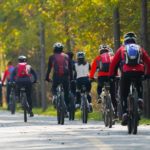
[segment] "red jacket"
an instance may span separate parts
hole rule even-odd
[[[10,65],[11,66],[8,66],[4,73],[3,80],[2,78],[2,83],[3,85],[6,79],[7,79],[8,82],[10,79],[10,74],[12,73],[9,71],[14,69],[14,66]]]
[[[100,62],[101,56],[100,55],[98,56],[94,59],[92,63],[90,72],[89,76],[90,78],[94,78],[94,75],[98,67],[98,63],[96,62]],[[109,76],[109,72],[107,72],[99,71],[98,73],[98,77],[103,76]],[[112,56],[110,56],[110,60],[112,61]]]
[[[147,74],[150,74],[150,59],[146,51],[142,48],[141,49],[141,58],[143,62],[143,64],[139,64],[134,66],[130,66],[126,64],[122,64],[121,68],[122,72],[144,72],[145,70],[145,63],[147,66]],[[113,59],[111,64],[110,65],[109,71],[109,75],[112,76],[115,74],[115,71],[119,64],[122,60],[122,53],[124,49],[124,48],[123,44],[117,51]]]

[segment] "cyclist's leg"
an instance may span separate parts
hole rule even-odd
[[[63,84],[64,92],[64,99],[68,110],[69,106],[69,80],[67,76],[65,78],[64,76],[61,80],[62,84]]]
[[[32,100],[31,96],[32,88],[32,83],[29,81],[24,84],[26,91],[27,99],[29,106],[29,110],[30,116],[33,116],[32,107]]]
[[[122,76],[120,82],[120,92],[121,96],[120,94],[121,99],[122,111],[123,114],[122,119],[122,125],[126,125],[127,123],[127,98],[130,90],[130,86],[131,82],[129,77],[125,76]]]
[[[102,98],[100,96],[102,92],[102,89],[104,85],[105,80],[106,82],[106,77],[101,77],[103,76],[99,77],[98,78],[98,82],[97,89],[98,99],[97,100],[99,104],[102,100]]]
[[[116,95],[115,97],[116,93],[114,92],[117,92],[113,89],[116,89],[115,85],[115,81],[111,82],[110,83],[110,91],[112,103],[114,108],[115,114],[116,117],[117,115],[117,104]]]
[[[80,95],[81,85],[82,85],[81,82],[83,80],[77,79],[76,84],[76,89],[77,87],[76,92],[76,108],[79,108],[81,104],[81,93]]]
[[[11,90],[11,86],[7,81],[7,100],[8,110],[9,108],[9,99]]]
[[[141,79],[141,77],[137,77],[137,79],[135,83],[136,88],[138,93],[138,101],[139,107],[142,111],[144,107],[143,94],[143,87]]]
[[[91,92],[90,94],[91,90],[91,81],[90,83],[89,79],[85,80],[85,82],[86,90],[88,94],[87,93],[87,98],[89,103],[92,103]]]

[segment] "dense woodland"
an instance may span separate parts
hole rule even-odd
[[[138,37],[138,42],[146,48],[150,53],[150,47],[148,43],[150,42],[150,30],[148,30],[150,26],[150,0],[132,0],[128,1],[124,0],[0,0],[0,74],[4,71],[7,61],[12,60],[16,62],[19,54],[27,55],[28,61],[35,69],[38,75],[39,79],[35,92],[38,105],[42,105],[43,111],[47,106],[46,101],[47,97],[45,97],[46,93],[45,81],[44,80],[45,71],[49,55],[53,52],[52,45],[58,41],[62,42],[65,46],[65,51],[72,51],[75,53],[80,50],[86,51],[86,57],[90,62],[98,53],[98,46],[103,43],[108,43],[116,52],[116,50],[122,42],[124,33],[130,31],[134,31]],[[149,102],[146,109],[145,116],[150,117],[150,102]],[[145,98],[147,102],[150,95],[149,95],[148,91],[145,91]],[[146,81],[146,87],[150,87],[149,81]]]

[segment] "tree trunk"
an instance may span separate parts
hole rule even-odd
[[[114,50],[116,51],[120,46],[120,22],[119,11],[119,7],[117,6],[115,6],[113,14],[114,29]]]
[[[46,90],[45,85],[45,79],[44,81],[45,77],[45,29],[43,21],[42,23],[41,21],[39,25],[40,31],[40,42],[41,56],[41,70],[40,68],[41,72],[40,70],[41,74],[41,84],[40,82],[41,86],[41,95],[42,105],[42,109],[45,110],[47,106],[46,103],[46,92],[45,88]]]
[[[147,27],[148,23],[147,19],[148,21],[147,14],[147,0],[141,0],[141,11],[142,15],[141,22],[141,28],[142,32],[141,34],[142,44],[145,49],[148,49],[148,29]],[[144,116],[150,118],[150,106],[149,95],[150,83],[149,81],[145,81],[144,84],[144,101],[145,105],[144,112]]]

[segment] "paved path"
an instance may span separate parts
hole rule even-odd
[[[54,117],[46,117],[35,115],[35,118],[29,118],[28,122],[26,123],[23,122],[23,114],[18,114],[12,115],[6,111],[4,112],[0,111],[0,150],[61,150],[59,149],[66,150],[129,150],[150,150],[150,126],[140,126],[139,129],[138,135],[127,135],[127,127],[124,127],[118,124],[114,126],[110,129],[104,127],[103,123],[98,121],[89,121],[88,124],[84,125],[78,120],[73,121],[69,121],[66,119],[65,125],[57,125],[56,118]]]

